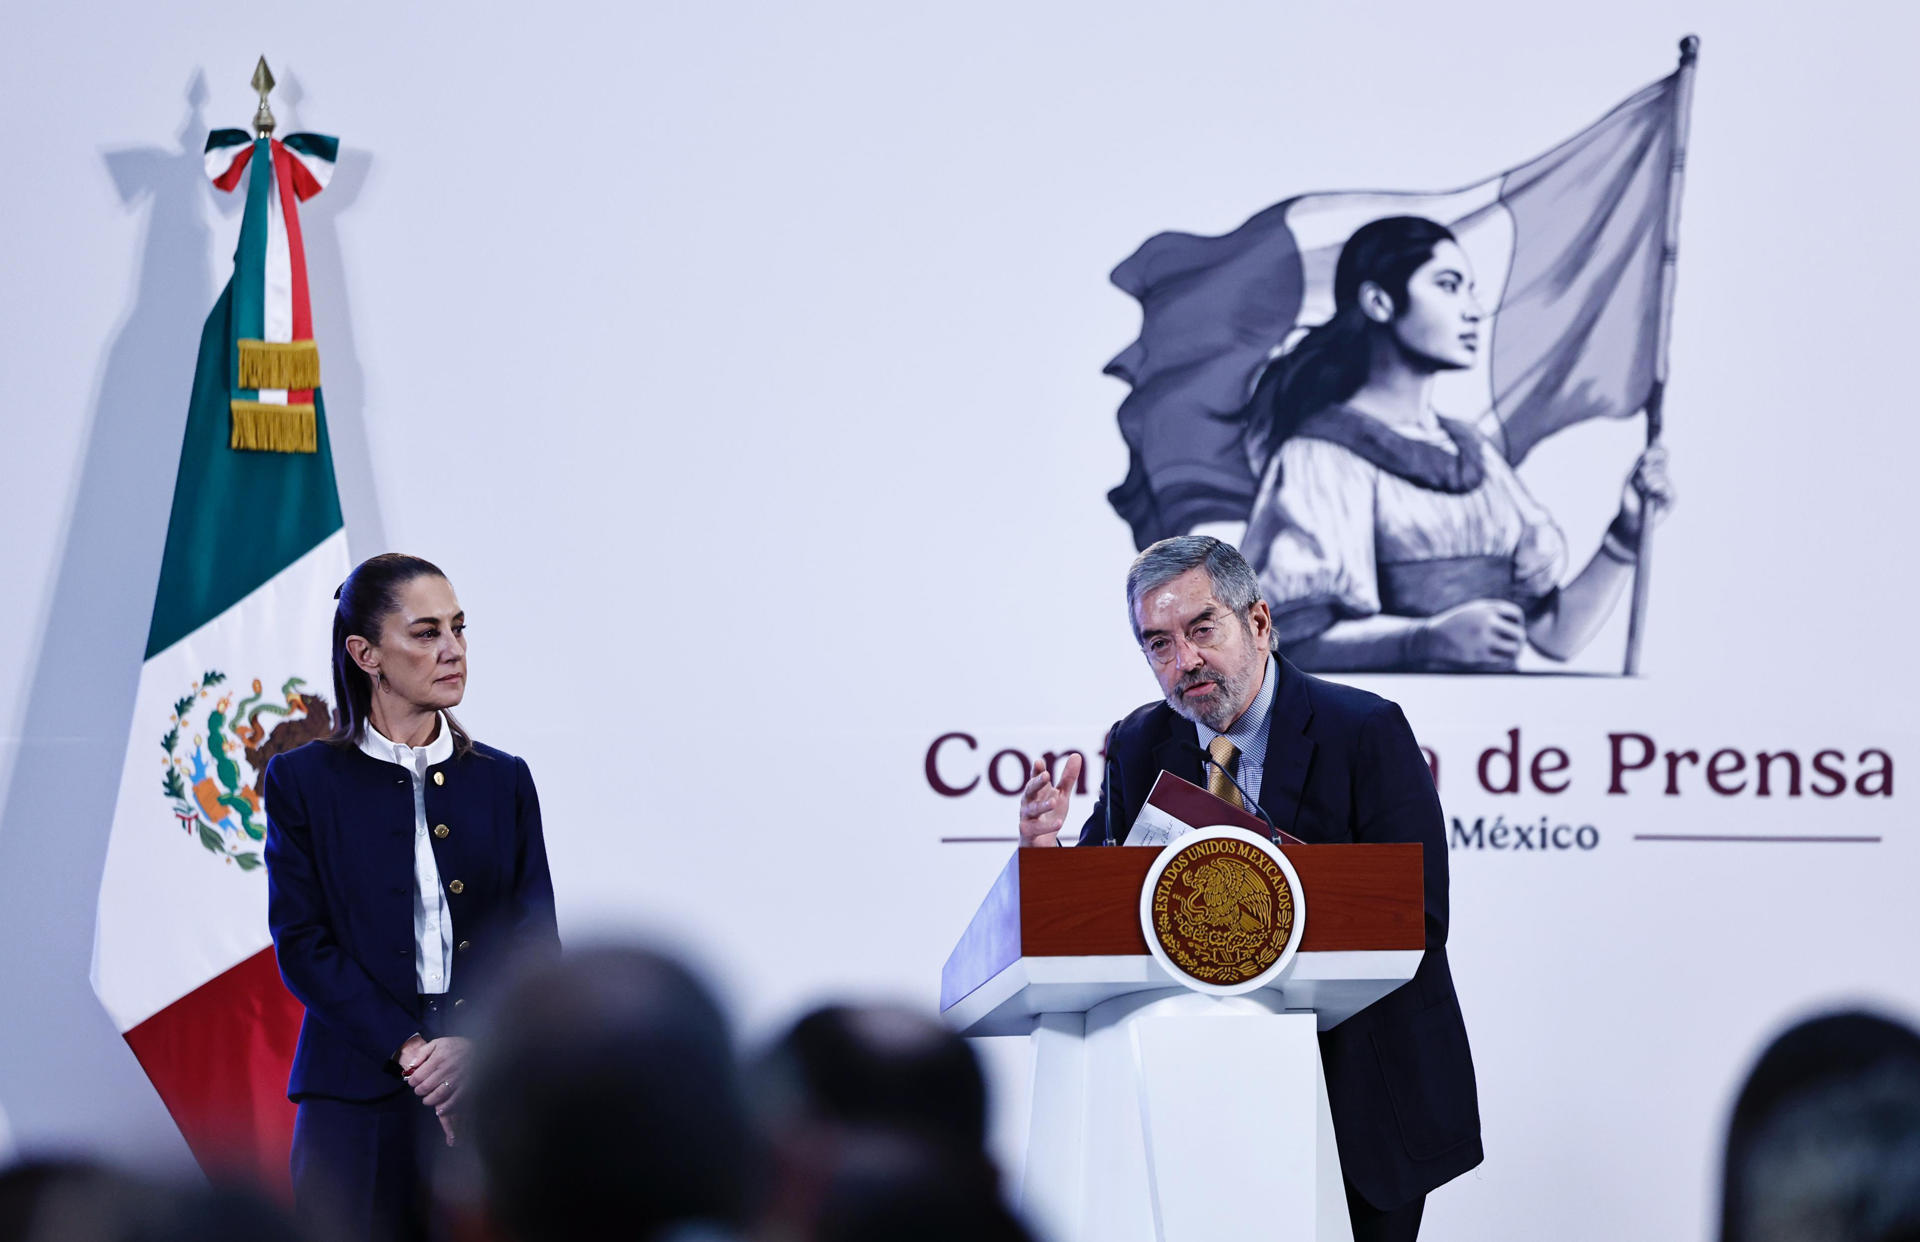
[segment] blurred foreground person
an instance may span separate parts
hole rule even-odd
[[[775,1154],[777,1177],[758,1233],[765,1242],[877,1242],[900,1238],[921,1242],[1023,1242],[1031,1236],[1003,1202],[997,1173],[985,1151],[986,1089],[975,1055],[966,1041],[929,1015],[899,1006],[827,1006],[803,1016],[766,1052],[755,1069],[756,1105]]]
[[[923,1131],[880,1125],[844,1126],[822,1125],[810,1131],[807,1143],[783,1148],[781,1186],[759,1236],[765,1242],[1030,1242],[1033,1237],[1001,1199],[996,1173],[984,1156],[936,1140]]]
[[[650,951],[597,946],[569,954],[558,961],[525,963],[504,982],[483,1030],[463,1145],[471,1143],[462,1217],[465,1234],[508,1242],[565,1242],[602,1237],[651,1240],[731,1238],[744,1217],[758,1166],[728,1023],[708,990],[681,965]]]
[[[1902,1025],[1864,1012],[1820,1016],[1789,1029],[1769,1046],[1753,1068],[1735,1106],[1729,1128],[1724,1165],[1721,1242],[1920,1242],[1920,1035]]]
[[[776,1129],[803,1120],[851,1125],[880,1124],[911,1130],[964,1151],[982,1152],[986,1133],[986,1088],[974,1053],[964,1039],[933,1017],[901,1006],[834,1006],[820,1007],[798,1020],[762,1060],[759,1075],[763,1109]]]
[[[296,1227],[283,1211],[251,1189],[198,1184],[172,1188],[81,1159],[35,1159],[0,1170],[0,1242],[301,1242],[313,1236]]]

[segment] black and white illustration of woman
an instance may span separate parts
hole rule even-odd
[[[1399,216],[1368,223],[1346,240],[1334,279],[1335,313],[1267,367],[1241,416],[1259,487],[1241,545],[1270,603],[1280,649],[1306,670],[1512,671],[1525,646],[1561,662],[1574,656],[1594,637],[1631,582],[1642,522],[1659,521],[1674,503],[1664,446],[1647,447],[1629,472],[1614,521],[1583,567],[1571,575],[1568,544],[1550,512],[1532,497],[1496,445],[1473,427],[1437,414],[1430,400],[1436,374],[1473,367],[1487,333],[1468,257],[1447,228],[1423,217]]]

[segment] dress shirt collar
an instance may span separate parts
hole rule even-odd
[[[362,726],[358,745],[362,752],[374,758],[414,770],[418,770],[445,762],[452,755],[453,743],[450,726],[444,713],[436,713],[437,727],[434,738],[424,747],[412,747],[389,739],[367,720]],[[424,764],[419,763],[424,756]]]
[[[1195,721],[1200,746],[1205,749],[1216,736],[1226,736],[1240,754],[1258,765],[1264,763],[1270,713],[1280,673],[1276,659],[1270,655],[1264,672],[1261,688],[1247,710],[1222,733]]]

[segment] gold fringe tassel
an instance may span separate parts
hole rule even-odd
[[[231,400],[230,449],[290,453],[317,453],[317,425],[315,407],[311,404],[272,404],[242,400]]]
[[[317,347],[314,341],[272,342],[242,339],[238,343],[238,388],[296,390],[317,388],[320,384],[320,371]]]

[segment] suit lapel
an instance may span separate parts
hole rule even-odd
[[[1278,828],[1295,836],[1303,835],[1296,828],[1306,783],[1317,744],[1304,733],[1313,714],[1306,676],[1283,657],[1275,655],[1279,681],[1272,703],[1268,745],[1263,770],[1260,803]]]

